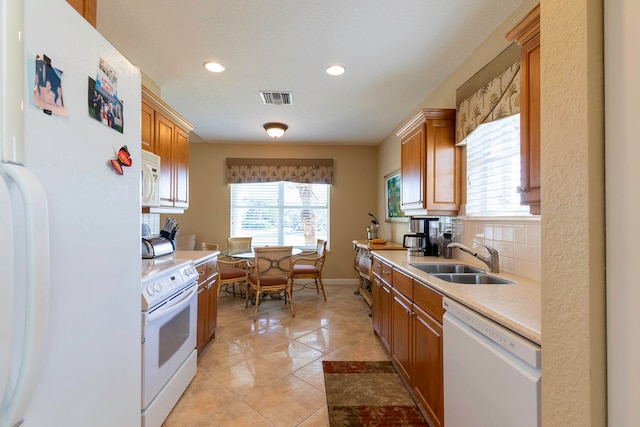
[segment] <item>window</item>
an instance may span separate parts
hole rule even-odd
[[[520,115],[516,114],[478,126],[465,140],[467,147],[467,203],[466,210],[467,216],[519,216],[530,215],[528,206],[520,205],[520,196],[516,190],[520,183]]]
[[[279,245],[290,245],[302,248],[316,249],[316,239],[328,240],[329,218],[329,184],[310,184],[279,181],[279,182],[230,184],[231,190],[231,237],[253,236],[252,246]]]

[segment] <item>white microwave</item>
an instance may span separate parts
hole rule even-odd
[[[160,206],[159,188],[161,158],[155,154],[144,150],[142,150],[141,161],[141,201],[142,207],[156,207]]]

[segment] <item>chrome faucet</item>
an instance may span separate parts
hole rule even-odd
[[[454,242],[447,245],[447,248],[458,248],[463,251],[477,258],[485,263],[489,267],[489,271],[493,273],[499,273],[499,255],[496,249],[474,240],[473,242],[482,246],[487,249],[489,253],[488,257],[480,255],[475,251],[459,243]]]

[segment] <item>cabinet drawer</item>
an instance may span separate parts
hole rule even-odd
[[[393,268],[388,264],[384,262],[377,258],[374,258],[372,265],[373,272],[380,277],[386,282],[390,284],[392,283],[393,273]]]
[[[206,277],[209,278],[213,277],[217,272],[217,257],[216,259],[210,260],[206,262]]]
[[[414,292],[413,297],[414,303],[417,305],[439,322],[442,323],[443,315],[445,311],[442,305],[442,295],[426,285],[418,281],[415,280],[413,290]]]
[[[394,269],[392,274],[393,278],[392,286],[398,291],[408,298],[413,300],[413,278],[399,271]]]
[[[199,276],[198,279],[198,283],[203,283],[207,278],[207,267],[206,262],[203,262],[196,265],[195,266]]]
[[[372,267],[373,273],[380,277],[382,277],[382,262],[381,260],[377,258],[373,258],[372,265]]]

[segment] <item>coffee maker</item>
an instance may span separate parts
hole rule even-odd
[[[439,228],[438,222],[440,218],[409,217],[409,233],[404,235],[403,240],[403,247],[407,248],[409,255],[416,256],[439,256],[439,248],[437,239]]]

